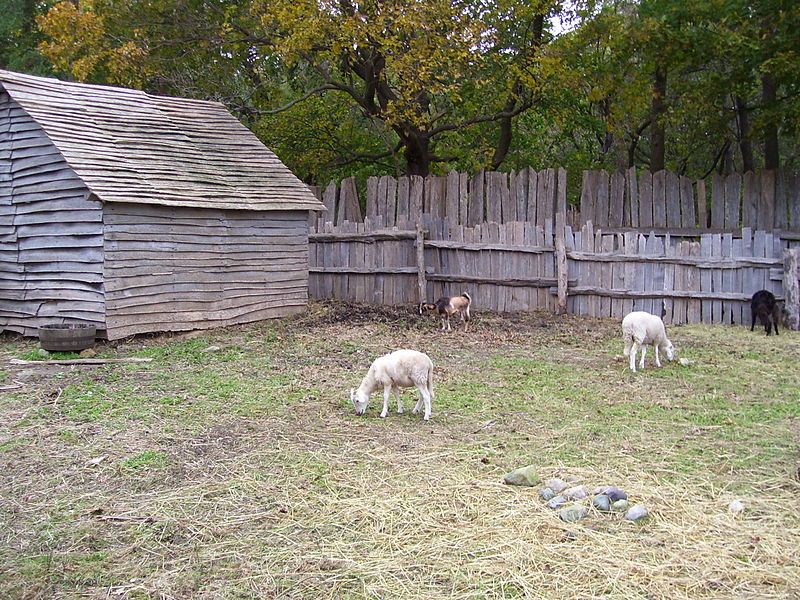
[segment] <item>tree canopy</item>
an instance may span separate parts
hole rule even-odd
[[[562,165],[571,168],[670,168],[690,175],[778,166],[797,167],[800,160],[800,5],[791,0],[622,0],[562,2],[553,0],[111,0],[47,2],[12,0],[12,19],[0,31],[0,66],[31,72],[52,72],[75,80],[137,87],[152,92],[221,100],[305,180],[316,182],[349,175],[440,172],[452,169],[539,167]]]

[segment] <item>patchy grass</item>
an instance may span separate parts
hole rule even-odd
[[[99,345],[100,356],[148,356],[154,362],[97,366],[3,365],[0,380],[23,383],[0,398],[0,597],[251,598],[405,598],[606,597],[645,598],[794,597],[800,589],[800,567],[794,557],[800,533],[796,476],[800,438],[800,336],[792,331],[770,339],[741,327],[671,327],[671,337],[690,367],[671,363],[634,374],[626,369],[617,322],[540,314],[502,316],[477,313],[471,333],[439,334],[436,322],[417,318],[411,309],[382,309],[325,302],[294,318],[195,334],[147,337]],[[426,423],[409,413],[415,395],[405,392],[406,414],[378,419],[381,399],[376,395],[366,417],[354,416],[346,398],[376,356],[402,346],[429,352],[437,367],[433,421]],[[591,485],[616,483],[649,507],[654,517],[639,527],[596,513],[577,524],[565,525],[539,501],[534,490],[510,488],[499,483],[504,471],[533,463],[544,478],[558,475]],[[0,348],[0,359],[38,355],[33,341],[9,337]],[[748,507],[738,519],[725,509],[737,497]]]

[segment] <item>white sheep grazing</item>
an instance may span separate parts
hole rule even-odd
[[[624,355],[630,358],[630,369],[635,372],[636,355],[640,346],[642,351],[639,369],[644,369],[646,349],[646,345],[651,344],[655,347],[656,365],[660,368],[659,350],[664,352],[668,360],[674,360],[674,347],[666,335],[664,323],[658,316],[642,311],[635,311],[625,316],[622,322],[623,339],[625,344]]]
[[[384,393],[384,402],[380,417],[385,418],[388,413],[389,394],[393,391],[397,400],[397,413],[403,413],[403,407],[399,388],[417,387],[421,395],[412,413],[416,414],[424,403],[424,419],[429,421],[431,414],[431,404],[433,397],[433,363],[427,355],[417,351],[404,349],[377,358],[372,364],[358,389],[351,389],[350,398],[358,415],[363,415],[367,408],[371,394],[382,388]]]

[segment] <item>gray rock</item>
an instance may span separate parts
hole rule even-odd
[[[649,513],[645,506],[641,504],[636,504],[628,509],[624,516],[625,519],[631,521],[636,522],[645,519],[649,516]]]
[[[87,348],[80,352],[79,355],[82,358],[93,358],[98,354],[95,350],[91,348]]]
[[[595,496],[592,500],[592,505],[597,509],[601,511],[608,512],[611,508],[611,502],[608,496],[603,494]]]
[[[627,500],[628,496],[626,492],[614,486],[609,486],[603,493],[608,496],[611,501],[615,502],[619,500]]]
[[[580,500],[588,497],[588,493],[585,486],[575,486],[567,489],[562,492],[562,495],[566,498],[570,500]]]
[[[221,350],[221,346],[211,345],[213,346],[209,346],[202,350],[202,352],[206,353],[217,352]]]
[[[51,353],[43,348],[39,348],[41,349],[38,349],[37,354],[39,357],[45,358],[49,358],[51,354],[49,354]]]
[[[555,494],[553,490],[549,488],[545,487],[545,488],[540,489],[539,493],[541,498],[546,501],[548,501],[555,497]]]
[[[530,465],[530,466],[520,468],[506,474],[503,479],[504,483],[511,485],[526,486],[536,486],[540,481],[540,477],[536,472],[534,466]]]
[[[552,498],[547,502],[547,506],[552,509],[556,509],[562,506],[567,503],[567,499],[560,495],[559,495]]]
[[[629,506],[629,503],[627,499],[622,499],[616,501],[611,504],[611,510],[615,512],[623,512],[627,510]]]
[[[546,481],[545,485],[551,489],[557,494],[559,494],[568,487],[568,484],[562,480],[557,478],[553,478]]]
[[[611,486],[606,485],[602,486],[599,486],[595,488],[594,487],[593,494],[596,495],[606,494],[606,492],[614,487],[615,486]]]
[[[579,504],[574,504],[559,511],[559,517],[562,521],[569,522],[574,522],[580,520],[588,515],[588,508]]]

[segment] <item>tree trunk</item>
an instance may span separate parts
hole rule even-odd
[[[743,172],[754,171],[755,169],[752,145],[750,138],[749,118],[748,109],[745,102],[739,95],[734,96],[734,103],[736,112],[738,127],[739,146],[742,158]]]
[[[654,73],[653,92],[651,107],[651,111],[652,123],[650,133],[650,169],[653,173],[665,169],[665,126],[663,120],[663,116],[666,111],[666,106],[665,102],[667,82],[667,74],[665,69],[662,65],[658,65]]]
[[[404,150],[404,155],[407,165],[407,174],[425,177],[430,173],[431,156],[430,149],[430,141],[425,135],[420,132],[412,132],[403,136]]]
[[[777,170],[779,166],[778,128],[773,118],[768,118],[764,133],[764,151],[765,169],[770,170]],[[768,111],[773,107],[776,101],[776,85],[773,76],[769,73],[765,73],[762,77],[762,102]]]

